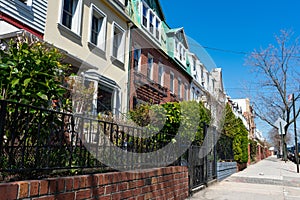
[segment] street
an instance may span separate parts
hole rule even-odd
[[[191,200],[193,199],[202,200],[251,200],[300,200],[300,174],[297,173],[296,165],[290,161],[284,162],[272,155],[271,157],[249,166],[243,171],[236,173],[225,179],[197,192],[187,199]]]

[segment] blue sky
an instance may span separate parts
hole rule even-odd
[[[292,29],[296,35],[300,35],[300,0],[232,0],[187,0],[183,1],[165,0],[160,0],[162,7],[168,25],[172,28],[183,27],[187,36],[190,37],[202,45],[210,48],[205,48],[214,61],[217,67],[223,68],[223,81],[226,92],[231,98],[244,98],[248,97],[243,90],[247,84],[247,86],[255,83],[255,75],[250,73],[250,68],[244,65],[246,56],[237,52],[244,52],[248,53],[261,47],[265,48],[269,44],[274,42],[274,35],[279,34],[281,29]],[[220,50],[213,50],[213,48],[218,49]]]
[[[274,43],[274,34],[279,34],[280,29],[292,29],[298,35],[300,35],[300,0],[253,0],[249,1],[245,0],[211,0],[207,1],[199,0],[188,0],[182,1],[160,0],[165,15],[167,24],[172,28],[183,27],[187,36],[192,38],[203,46],[219,49],[219,50],[206,49],[218,67],[223,68],[223,76],[225,88],[228,94],[233,98],[244,98],[244,94],[241,90],[244,86],[245,82],[252,81],[249,72],[250,68],[244,65],[245,55],[237,52],[250,52],[261,47],[265,47],[270,43]],[[232,51],[237,53],[230,53]]]

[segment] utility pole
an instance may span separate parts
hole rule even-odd
[[[295,106],[294,92],[292,95],[293,112],[294,123],[294,127],[295,143],[295,157],[297,168],[297,173],[299,173],[299,160],[298,145],[297,136],[296,121]]]

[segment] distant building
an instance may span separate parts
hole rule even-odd
[[[235,115],[240,118],[241,118],[243,122],[249,133],[248,136],[249,139],[254,139],[255,137],[255,129],[256,127],[254,119],[254,112],[252,107],[250,104],[250,99],[248,98],[244,98],[246,99],[231,99],[232,103],[232,107]]]

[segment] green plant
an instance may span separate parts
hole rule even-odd
[[[7,47],[0,50],[0,99],[20,103],[32,105],[40,108],[44,108],[58,111],[69,110],[69,99],[65,98],[67,93],[65,86],[65,75],[69,68],[68,64],[62,64],[63,54],[56,48],[49,44],[39,41],[35,41],[30,39],[24,35],[11,40],[3,45]],[[7,142],[4,141],[1,160],[9,160],[10,167],[7,162],[1,162],[1,168],[11,167],[22,168],[26,168],[43,167],[46,160],[41,158],[51,157],[53,162],[58,162],[54,160],[65,161],[61,158],[68,158],[65,149],[67,144],[64,140],[64,124],[66,120],[65,116],[29,107],[8,103],[6,113],[6,124],[5,135]],[[59,145],[63,146],[60,149],[54,150],[51,153],[41,146],[48,145]],[[12,145],[15,147],[9,150]],[[22,148],[27,147],[26,151]],[[15,156],[12,159],[11,155]]]
[[[244,163],[248,161],[248,132],[241,119],[236,117],[232,111],[231,107],[227,104],[226,106],[225,121],[223,128],[223,134],[228,137],[228,140],[232,140],[232,148],[234,156],[234,160],[240,163]],[[223,140],[223,144],[226,144],[225,140],[224,142]],[[228,144],[230,144],[229,141]]]
[[[0,99],[4,99],[26,104],[34,105],[39,107],[50,108],[66,105],[66,99],[64,97],[67,91],[63,86],[65,73],[68,69],[68,65],[62,64],[63,54],[58,51],[59,50],[50,45],[39,41],[31,41],[24,36],[20,39],[10,40],[7,45],[7,48],[0,50]]]

